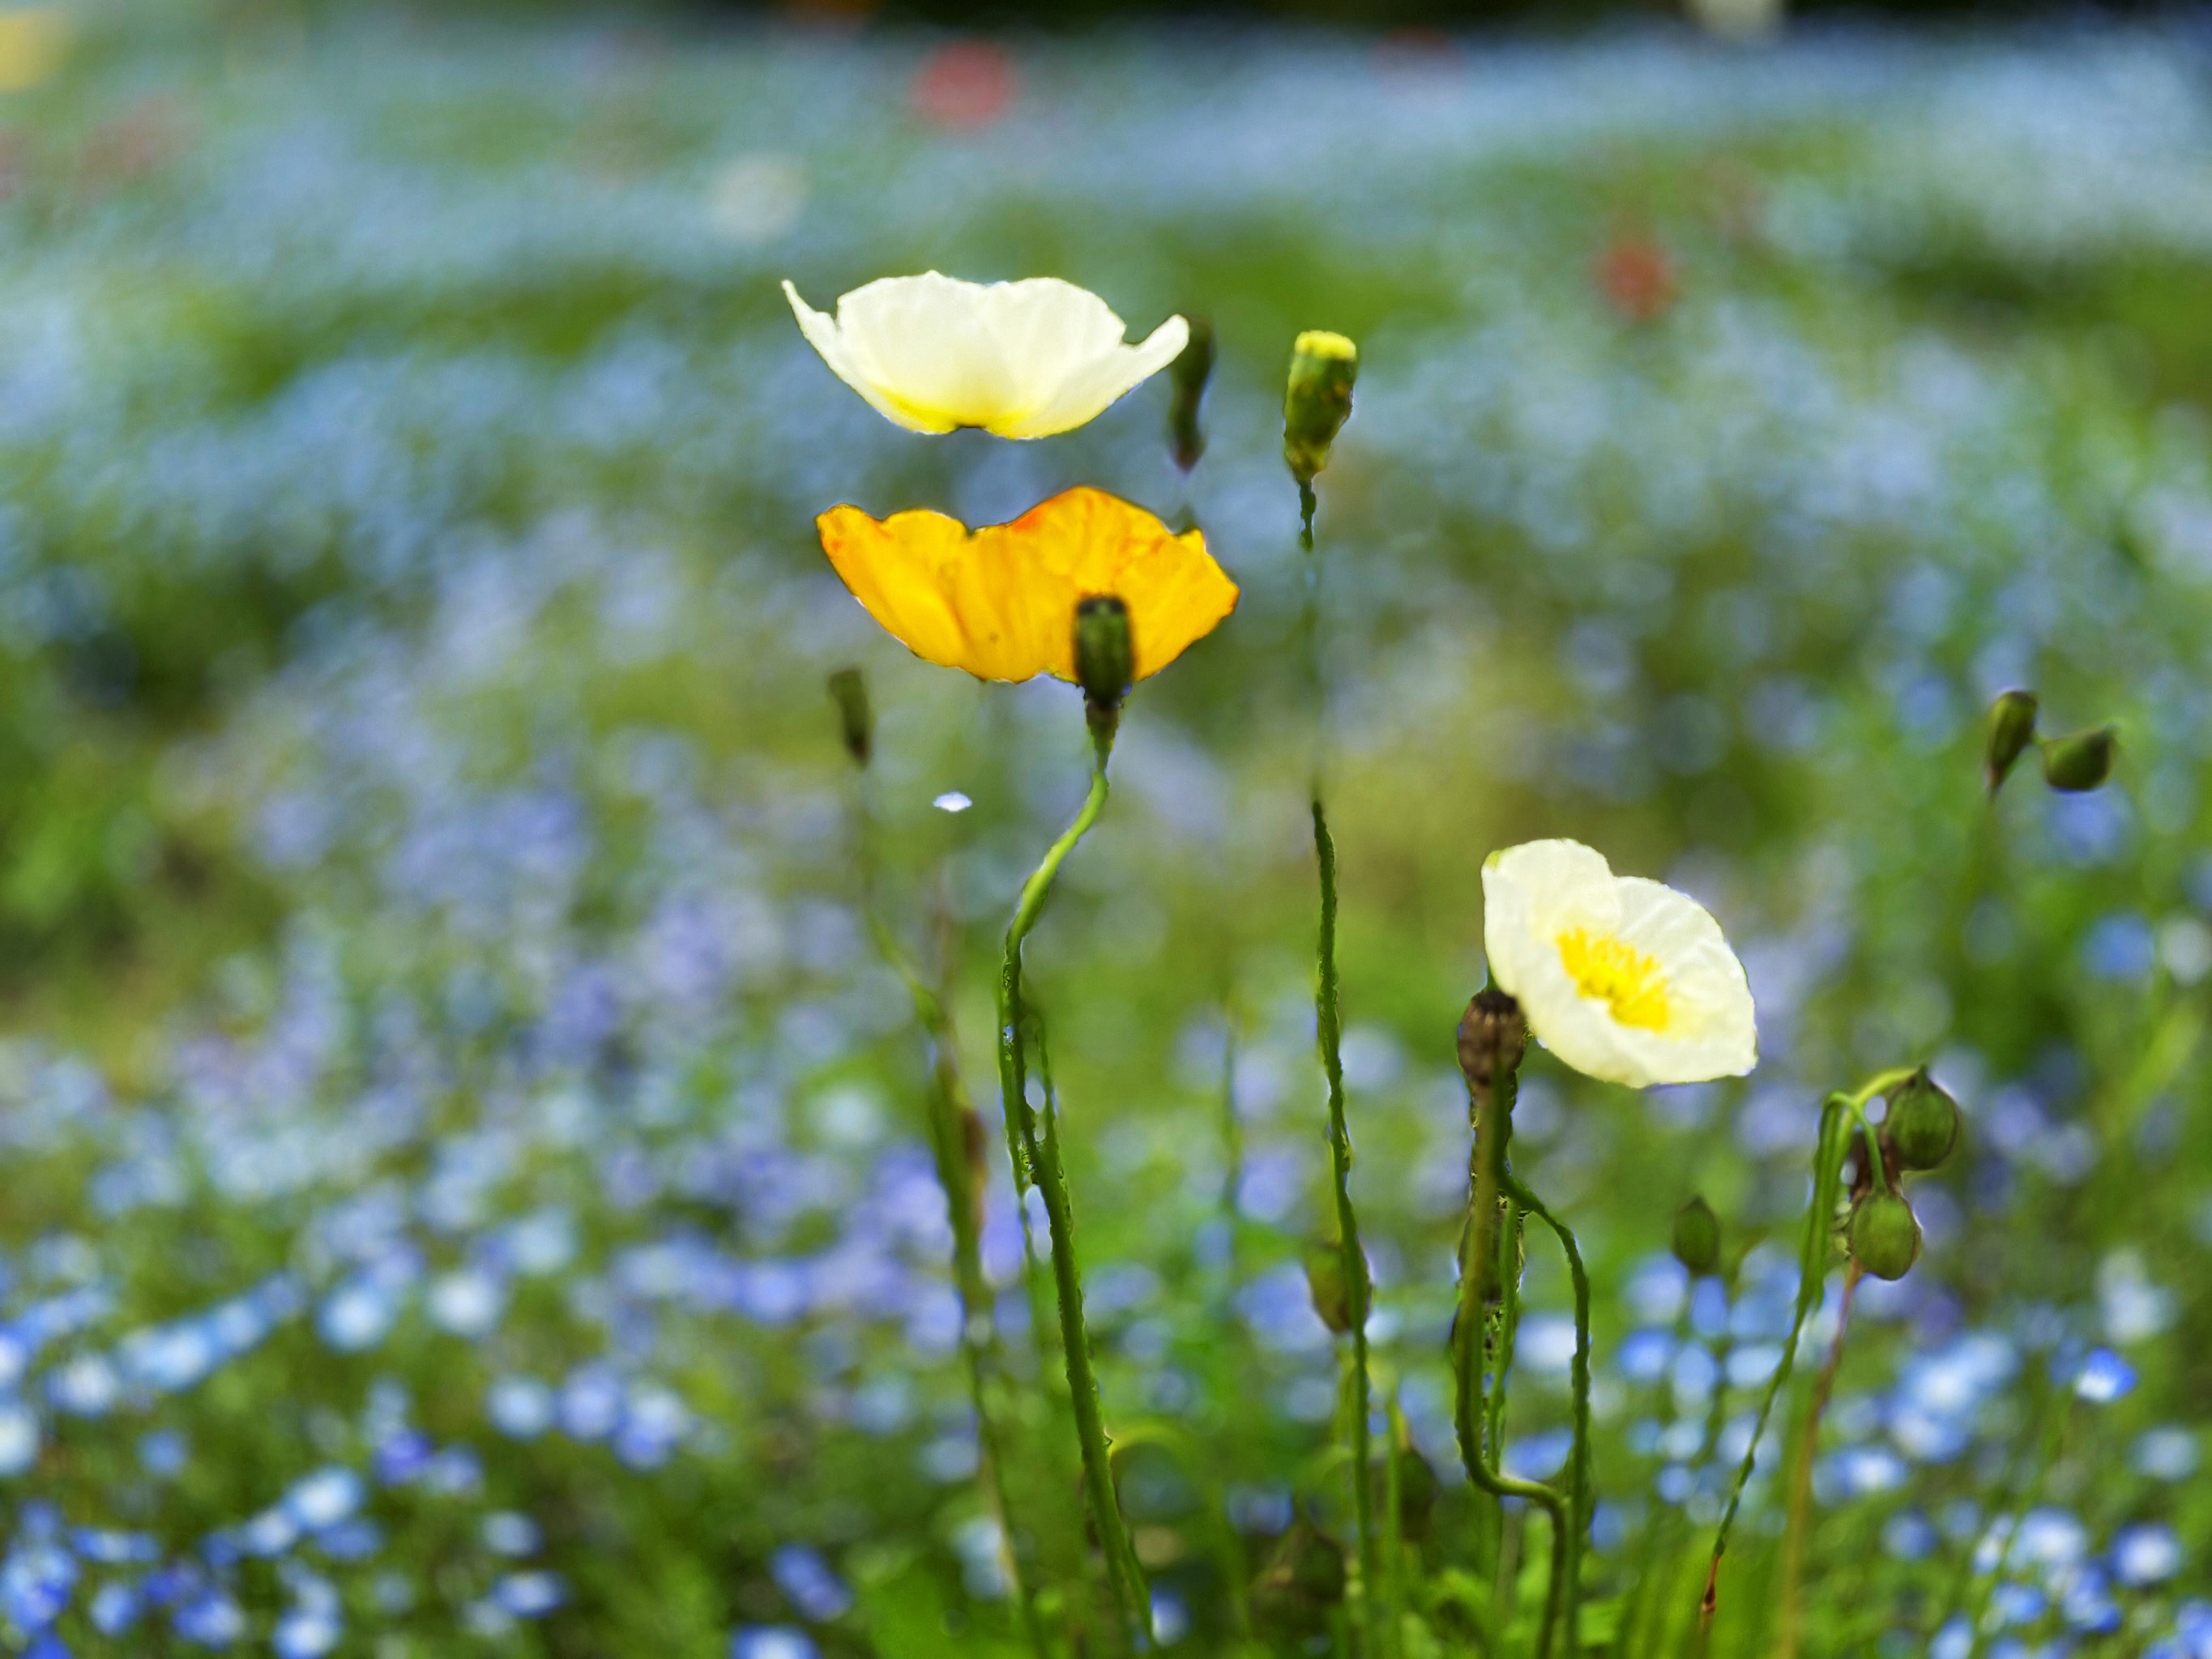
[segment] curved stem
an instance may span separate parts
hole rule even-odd
[[[1026,1094],[1021,949],[1045,904],[1060,864],[1097,819],[1106,803],[1112,730],[1094,726],[1094,765],[1090,788],[1078,814],[1024,884],[1007,933],[998,991],[999,1079],[1018,1182],[1024,1163],[1035,1178],[1047,1212],[1062,1345],[1086,1492],[1123,1629],[1148,1636],[1150,1625],[1142,1580],[1116,1500],[1084,1312],[1071,1202],[1060,1152],[1056,1114],[1048,1099],[1042,1131]]]
[[[1346,1120],[1340,1051],[1341,1027],[1340,998],[1335,955],[1337,902],[1335,850],[1318,793],[1311,802],[1313,830],[1320,875],[1321,908],[1316,962],[1316,1006],[1318,1045],[1328,1087],[1328,1143],[1331,1151],[1334,1209],[1350,1329],[1351,1437],[1353,1507],[1363,1585],[1363,1626],[1370,1655],[1376,1651],[1375,1613],[1382,1578],[1369,1476],[1371,1453],[1370,1359],[1368,1346],[1369,1278],[1350,1186],[1353,1152]]]
[[[953,1239],[952,1264],[962,1316],[959,1346],[981,1451],[979,1477],[1000,1532],[1001,1564],[1030,1647],[1042,1659],[1049,1653],[1042,1625],[1019,1561],[1005,1480],[1005,1444],[989,1396],[987,1361],[996,1358],[998,1342],[990,1294],[981,1261],[981,1127],[958,1065],[957,1032],[942,1000],[911,960],[878,903],[874,824],[862,781],[855,779],[852,798],[854,849],[863,916],[881,955],[903,983],[930,1048],[932,1083],[927,1113],[934,1162],[948,1207]]]
[[[1814,1169],[1814,1189],[1801,1255],[1801,1279],[1792,1324],[1780,1358],[1763,1395],[1752,1433],[1715,1536],[1705,1591],[1699,1607],[1701,1628],[1708,1629],[1717,1608],[1717,1581],[1720,1566],[1775,1401],[1790,1376],[1803,1327],[1818,1300],[1826,1273],[1841,1164],[1847,1140],[1843,1130],[1845,1114],[1856,1108],[1851,1096],[1839,1093],[1829,1096],[1822,1106]],[[1869,1087],[1860,1097],[1860,1102],[1878,1090]]]
[[[1566,1501],[1550,1486],[1504,1474],[1486,1459],[1483,1431],[1481,1344],[1488,1267],[1497,1257],[1498,1197],[1504,1181],[1504,1145],[1517,1083],[1514,1073],[1492,1055],[1487,1087],[1469,1086],[1475,1121],[1469,1214],[1462,1238],[1459,1307],[1453,1331],[1456,1395],[1455,1425],[1464,1466],[1471,1485],[1496,1498],[1519,1498],[1543,1510],[1552,1523],[1553,1547],[1546,1606],[1536,1650],[1539,1659],[1547,1659],[1565,1598],[1565,1559],[1571,1522]]]
[[[1573,1527],[1565,1542],[1564,1567],[1566,1650],[1571,1656],[1579,1651],[1578,1622],[1582,1546],[1591,1516],[1593,1500],[1590,1436],[1590,1291],[1585,1267],[1573,1231],[1509,1170],[1504,1173],[1502,1185],[1507,1195],[1545,1223],[1557,1237],[1567,1260],[1574,1298],[1577,1344],[1571,1371],[1573,1442],[1570,1466],[1570,1496]]]
[[[1854,1296],[1863,1273],[1855,1261],[1846,1273],[1837,1325],[1826,1359],[1815,1382],[1813,1396],[1800,1434],[1793,1463],[1784,1537],[1781,1601],[1781,1627],[1775,1659],[1795,1659],[1802,1640],[1802,1581],[1805,1537],[1811,1506],[1812,1472],[1820,1422],[1832,1395],[1843,1355]]]

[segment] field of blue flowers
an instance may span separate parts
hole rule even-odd
[[[1005,47],[821,28],[383,20],[81,22],[56,62],[0,98],[0,1647],[54,1658],[223,1651],[312,1656],[1020,1655],[1000,1527],[980,1482],[949,1230],[925,1129],[927,1054],[856,909],[848,768],[823,679],[864,665],[879,714],[872,776],[893,925],[946,988],[967,1072],[992,1077],[992,973],[1016,887],[1081,797],[1087,768],[1066,686],[986,687],[915,661],[854,605],[823,559],[813,519],[849,502],[1011,518],[1054,489],[1088,482],[1188,520],[1243,586],[1237,612],[1124,716],[1118,789],[1036,937],[1091,1328],[1163,1653],[1349,1653],[1337,1357],[1300,1265],[1328,1214],[1304,732],[1291,642],[1301,595],[1280,388],[1292,335],[1324,326],[1357,337],[1359,387],[1323,491],[1354,1178],[1377,1306],[1370,1326],[1404,1546],[1417,1565],[1390,1656],[1528,1652],[1542,1591],[1538,1528],[1459,1477],[1447,1337],[1469,1176],[1454,1029],[1483,968],[1480,867],[1490,850],[1571,835],[1708,904],[1741,951],[1758,1005],[1762,1063],[1748,1079],[1640,1094],[1590,1083],[1532,1050],[1514,1146],[1574,1226],[1596,1284],[1592,1527],[1581,1650],[1625,1655],[2212,1655],[2212,46],[2200,30],[2146,27],[1919,39],[1833,33],[1747,51],[1656,32],[1572,45],[1229,33],[1018,40]],[[778,279],[817,302],[878,276],[1057,274],[1104,295],[1137,331],[1182,311],[1218,332],[1206,454],[1187,477],[1172,465],[1163,383],[1051,444],[918,438],[837,385],[793,327]],[[1918,1264],[1860,1285],[1841,1347],[1839,1255],[1727,1556],[1717,1617],[1701,1630],[1711,1532],[1788,1328],[1820,1100],[1873,1072],[1927,1061],[1964,1109],[1959,1152],[1915,1185]],[[1548,1479],[1567,1458],[1566,1274],[1532,1241],[1508,1468]],[[2058,794],[2031,775],[1984,800],[1982,716],[2007,687],[2033,687],[2055,729],[2118,721],[2110,783]],[[1023,1231],[1002,1157],[992,1164],[983,1263],[1015,1380],[1038,1396],[1056,1363],[1024,1291]],[[1079,1583],[1085,1547],[1072,1451],[1044,1421],[1011,1475],[1034,1560]],[[1730,1270],[1693,1284],[1668,1253],[1676,1209],[1711,1201]],[[1810,1440],[1808,1520],[1786,1548],[1791,1449]]]

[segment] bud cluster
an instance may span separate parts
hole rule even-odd
[[[2065,736],[2047,738],[2038,734],[2039,701],[2033,691],[2013,688],[2001,694],[1991,706],[1986,721],[1984,775],[1987,791],[1993,798],[2029,746],[2036,747],[2047,787],[2062,793],[2081,793],[2096,790],[2110,777],[2118,750],[2118,728],[2111,723]]]
[[[1890,1092],[1887,1114],[1862,1162],[1854,1202],[1846,1229],[1846,1244],[1852,1260],[1864,1271],[1888,1281],[1903,1278],[1917,1260],[1922,1239],[1920,1224],[1903,1190],[1903,1175],[1935,1170],[1947,1161],[1959,1142],[1961,1120],[1954,1099],[1931,1079],[1924,1066]],[[1879,1171],[1872,1162],[1882,1159]]]

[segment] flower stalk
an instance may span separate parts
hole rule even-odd
[[[1500,1197],[1509,1190],[1504,1153],[1527,1031],[1518,1006],[1510,997],[1492,988],[1475,996],[1460,1025],[1457,1053],[1468,1085],[1473,1132],[1468,1215],[1462,1236],[1459,1306],[1453,1328],[1456,1431],[1466,1474],[1474,1488],[1497,1499],[1519,1498],[1543,1510],[1552,1524],[1553,1545],[1547,1600],[1535,1650],[1539,1659],[1549,1659],[1557,1626],[1565,1610],[1568,1539],[1573,1519],[1569,1503],[1552,1486],[1503,1474],[1494,1460],[1499,1424],[1486,1413],[1482,1338],[1493,1273],[1498,1271]],[[1517,1277],[1517,1263],[1498,1275],[1498,1289]],[[1498,1369],[1498,1387],[1504,1385],[1503,1365]]]
[[[983,1130],[959,1066],[957,1036],[948,1011],[889,924],[879,902],[875,822],[866,792],[866,770],[872,755],[872,719],[864,682],[857,670],[844,669],[830,676],[830,689],[839,712],[842,739],[855,766],[848,799],[851,842],[863,919],[884,960],[901,979],[928,1045],[932,1073],[926,1108],[936,1172],[946,1200],[952,1234],[952,1269],[962,1315],[958,1345],[978,1434],[981,1482],[1000,1537],[1000,1562],[1030,1648],[1041,1659],[1050,1650],[1018,1556],[1005,1480],[1006,1444],[991,1395],[990,1377],[1000,1369],[992,1301],[981,1261]]]
[[[1046,1206],[1060,1335],[1086,1493],[1119,1616],[1124,1631],[1149,1633],[1148,1596],[1118,1504],[1085,1318],[1073,1212],[1059,1139],[1057,1111],[1048,1099],[1042,1118],[1028,1102],[1024,1031],[1026,1012],[1022,975],[1022,947],[1042,909],[1061,864],[1097,821],[1109,799],[1108,766],[1113,743],[1114,726],[1092,720],[1094,763],[1090,787],[1078,813],[1024,884],[1006,939],[997,1000],[999,1067],[1003,1105],[1018,1174],[1025,1166]]]
[[[1881,1073],[1854,1091],[1832,1093],[1823,1102],[1814,1160],[1814,1189],[1801,1250],[1800,1283],[1790,1328],[1779,1362],[1766,1384],[1747,1444],[1716,1533],[1699,1609],[1699,1629],[1709,1632],[1717,1610],[1720,1568],[1774,1403],[1791,1376],[1804,1326],[1820,1301],[1832,1247],[1843,1164],[1849,1150],[1850,1122],[1863,1121],[1864,1105],[1874,1097],[1899,1085],[1915,1075],[1909,1068]]]

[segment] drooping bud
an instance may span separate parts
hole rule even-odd
[[[1073,621],[1073,651],[1077,681],[1085,694],[1087,712],[1094,730],[1110,732],[1133,678],[1133,642],[1127,605],[1115,595],[1092,595],[1078,601]]]
[[[1299,486],[1307,488],[1328,463],[1334,441],[1351,411],[1358,366],[1358,348],[1348,337],[1325,331],[1308,331],[1297,336],[1288,379],[1285,406],[1285,459]]]
[[[1170,366],[1169,373],[1172,391],[1170,416],[1170,437],[1175,465],[1183,472],[1190,471],[1205,453],[1206,441],[1200,420],[1202,400],[1217,358],[1215,333],[1209,319],[1187,315],[1188,336],[1185,348]]]
[[[1528,1036],[1526,1022],[1516,1000],[1493,987],[1487,987],[1471,1000],[1457,1030],[1457,1060],[1472,1089],[1486,1091],[1498,1076],[1516,1071],[1524,1055]]]
[[[1701,1195],[1693,1196],[1677,1211],[1673,1224],[1671,1247],[1675,1258],[1694,1276],[1702,1277],[1716,1273],[1721,1258],[1720,1222],[1716,1213]]]
[[[2003,691],[1992,704],[1988,714],[1985,753],[1985,781],[1989,795],[1995,796],[2015,763],[2034,737],[2039,702],[2033,692],[2015,689]]]
[[[2055,790],[2069,793],[2091,792],[2101,786],[2111,774],[2118,746],[2118,727],[2108,725],[2065,738],[2048,740],[2042,744],[2041,756],[2045,781]]]
[[[1935,1170],[1948,1159],[1957,1142],[1961,1120],[1954,1100],[1932,1079],[1924,1066],[1891,1096],[1882,1132],[1901,1169],[1916,1171]]]
[[[1852,1209],[1848,1227],[1848,1246],[1852,1257],[1864,1271],[1890,1282],[1902,1279],[1917,1261],[1921,1243],[1921,1228],[1909,1203],[1899,1194],[1875,1190],[1861,1198]]]
[[[1333,1238],[1316,1238],[1304,1245],[1303,1259],[1311,1302],[1316,1314],[1333,1334],[1343,1336],[1353,1328],[1354,1311],[1341,1243]],[[1371,1292],[1371,1279],[1365,1289]]]
[[[837,708],[843,745],[855,765],[865,769],[872,756],[872,713],[863,675],[859,668],[848,666],[834,672],[827,678],[828,690]]]

